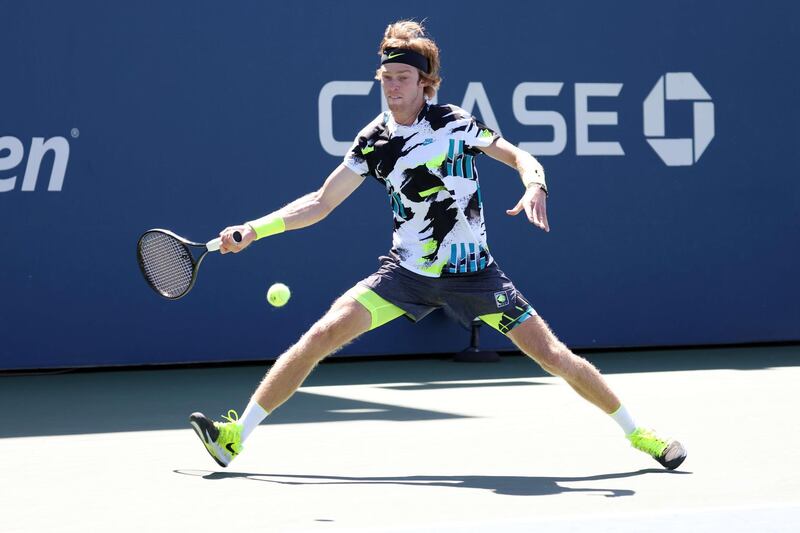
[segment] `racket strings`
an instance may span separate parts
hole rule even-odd
[[[183,244],[173,237],[162,233],[155,232],[144,235],[140,242],[140,254],[143,270],[148,281],[157,291],[167,297],[174,298],[184,294],[191,286],[194,268],[194,264],[191,254]]]

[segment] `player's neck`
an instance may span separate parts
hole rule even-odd
[[[408,126],[414,124],[421,111],[425,104],[425,99],[423,98],[419,104],[413,107],[413,111],[407,114],[405,113],[392,111],[392,115],[394,119],[397,124],[402,125]]]

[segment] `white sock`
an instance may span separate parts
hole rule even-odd
[[[241,439],[243,443],[256,427],[270,414],[260,406],[255,400],[251,399],[246,408],[242,416],[239,420],[243,427]]]
[[[615,412],[610,415],[621,428],[624,432],[626,436],[633,432],[637,426],[632,417],[624,405],[621,405]]]

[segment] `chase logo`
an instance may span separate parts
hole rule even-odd
[[[47,139],[43,137],[33,137],[27,149],[27,158],[19,189],[23,191],[35,191],[42,164],[48,155],[52,153],[52,164],[47,191],[61,191],[62,189],[70,154],[70,145],[65,137],[54,137]],[[26,147],[19,138],[12,136],[0,136],[0,193],[13,191],[17,185],[19,176],[17,172],[26,155]],[[72,137],[77,137],[79,133],[77,129],[72,129]]]
[[[501,291],[494,294],[495,301],[498,308],[508,305],[509,301],[509,297],[506,291]]]
[[[714,106],[710,96],[692,73],[668,73],[660,78],[644,101],[644,133],[648,142],[667,166],[690,166],[697,162],[715,135]],[[666,138],[665,133],[665,117],[666,101],[693,101],[693,138]]]
[[[592,102],[599,98],[608,99],[620,97],[624,84],[620,82],[576,82],[568,85],[561,81],[520,81],[510,95],[512,112],[518,126],[545,128],[552,132],[543,139],[525,141],[525,132],[519,136],[517,146],[535,156],[558,156],[568,151],[569,125],[574,123],[574,155],[579,157],[588,156],[625,156],[633,147],[624,147],[607,132],[606,139],[599,140],[601,128],[620,125],[619,112],[608,109],[601,111],[593,107]],[[670,72],[660,77],[642,103],[643,93],[628,93],[623,98],[630,98],[626,112],[643,105],[644,139],[667,166],[689,166],[697,163],[715,136],[715,112],[712,98],[691,72]],[[351,139],[340,141],[333,137],[333,99],[340,95],[364,96],[369,94],[375,82],[357,81],[332,81],[325,84],[319,94],[319,130],[320,142],[327,153],[339,157],[347,153],[352,144]],[[488,128],[480,131],[479,138],[491,138],[494,132],[502,136],[502,131],[482,81],[468,82],[460,107],[469,113],[479,112]],[[675,112],[667,112],[670,107],[676,107],[675,100],[692,102],[692,136],[668,137],[665,116],[675,117]],[[542,99],[562,96],[565,86],[573,95],[572,121],[563,111],[548,107]],[[637,130],[635,149],[647,151]],[[533,97],[539,102],[533,109],[527,106]],[[382,109],[387,113],[388,105],[382,98]]]

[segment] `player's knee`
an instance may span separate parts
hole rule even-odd
[[[547,372],[554,376],[564,377],[570,374],[571,370],[574,366],[574,357],[576,357],[565,345],[556,339],[548,339],[532,346],[525,352],[531,357]]]
[[[545,370],[551,374],[558,376],[562,376],[568,371],[569,365],[569,356],[561,347],[555,344],[546,344],[538,351],[536,359]]]
[[[309,341],[318,347],[322,348],[324,353],[335,350],[345,342],[345,338],[336,322],[328,319],[324,319],[319,321],[313,326],[309,332]]]
[[[588,361],[569,350],[564,344],[559,347],[554,347],[553,352],[548,360],[549,372],[570,381],[593,371],[594,367]]]
[[[353,340],[366,330],[360,320],[355,319],[345,306],[331,310],[309,330],[310,341],[316,345],[324,348],[326,354],[336,350]]]
[[[574,365],[575,356],[549,329],[542,319],[535,317],[522,324],[512,331],[511,338],[523,352],[533,359],[547,372],[555,376],[564,377],[570,374]]]

